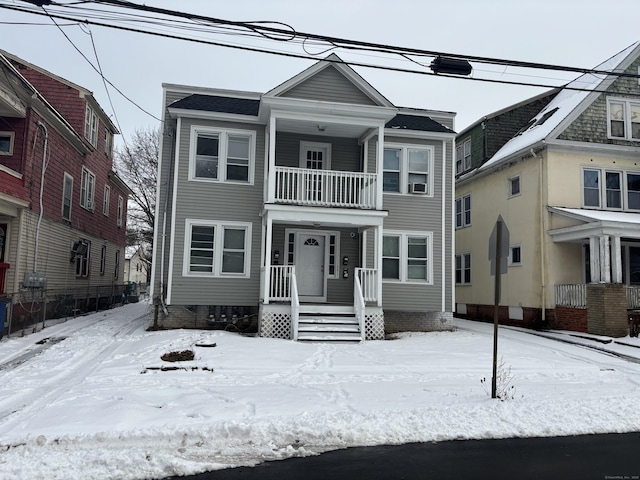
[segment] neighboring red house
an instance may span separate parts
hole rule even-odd
[[[12,298],[15,305],[25,299],[39,302],[43,300],[42,291],[57,295],[84,290],[84,301],[100,296],[99,288],[122,284],[126,235],[126,207],[129,190],[112,169],[113,138],[118,131],[89,91],[0,49],[0,301]],[[14,309],[14,316],[36,316],[34,309],[22,311],[23,305]]]

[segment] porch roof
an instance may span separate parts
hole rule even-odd
[[[581,209],[558,207],[547,207],[551,213],[582,222],[577,225],[551,230],[548,231],[555,242],[572,242],[581,241],[589,237],[603,235],[614,235],[629,238],[640,239],[640,213],[635,213],[614,211]]]

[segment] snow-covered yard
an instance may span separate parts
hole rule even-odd
[[[21,338],[15,335],[0,342],[0,478],[41,479],[143,479],[185,474],[295,456],[309,455],[341,447],[459,439],[640,431],[640,364],[609,354],[507,328],[500,328],[499,353],[513,376],[513,399],[505,402],[489,398],[480,381],[485,377],[490,387],[492,360],[492,325],[458,320],[455,332],[400,334],[389,340],[346,345],[310,344],[243,336],[230,332],[189,330],[146,332],[148,304],[139,303],[70,320]],[[640,358],[640,341],[624,338],[630,346],[584,340],[559,332],[550,335]],[[193,361],[172,364],[161,361],[162,354],[189,349],[196,353]],[[177,370],[161,371],[162,366],[178,366]]]

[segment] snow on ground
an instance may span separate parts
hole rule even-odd
[[[480,379],[491,381],[493,329],[491,324],[458,320],[456,332],[398,334],[390,340],[343,345],[295,343],[291,341],[242,336],[231,332],[188,330],[147,332],[147,304],[139,303],[70,320],[22,338],[15,335],[0,342],[0,479],[145,479],[187,474],[296,456],[311,455],[342,447],[428,441],[640,431],[640,362],[640,344],[637,339],[623,338],[625,345],[607,344],[557,331],[544,335],[609,350],[631,357],[627,358],[501,326],[498,353],[513,376],[513,399],[505,402],[489,398]],[[172,365],[160,359],[163,354],[187,349],[195,351],[195,360]],[[41,339],[67,338],[38,345]],[[164,371],[157,368],[171,365],[181,369]]]

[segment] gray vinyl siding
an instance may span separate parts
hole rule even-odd
[[[445,208],[445,253],[443,259],[442,252],[443,241],[442,234],[442,189],[446,188],[446,205],[452,206],[452,141],[446,140],[446,165],[443,166],[443,144],[441,140],[429,140],[386,136],[385,142],[397,144],[426,145],[434,146],[433,196],[406,194],[383,194],[383,209],[389,212],[384,222],[384,230],[427,232],[433,232],[432,263],[433,285],[383,282],[383,305],[384,309],[412,311],[442,311],[442,268],[445,261],[445,275],[446,311],[452,311],[451,288],[452,224],[452,207]],[[370,171],[375,171],[376,161],[376,143],[375,138],[369,145],[368,165]],[[367,259],[368,265],[373,265],[373,230],[368,236]],[[446,185],[442,184],[444,166],[446,177]]]
[[[322,137],[278,132],[276,138],[276,165],[280,166],[295,167],[300,167],[300,145],[302,141],[322,143],[331,143],[331,169],[333,170],[357,172],[361,170],[361,150],[357,139],[353,138],[333,137]]]
[[[171,280],[171,305],[198,305],[203,304],[241,306],[257,306],[259,296],[262,219],[259,215],[262,207],[263,199],[265,140],[264,127],[239,123],[186,119],[182,119],[179,135],[179,155],[177,172],[178,178],[174,231],[173,238],[174,247],[173,268]],[[214,221],[227,221],[251,223],[252,227],[250,276],[246,278],[220,277],[192,277],[183,275],[186,219]],[[188,181],[190,139],[191,125],[243,130],[252,130],[256,132],[255,147],[254,184],[250,185],[219,182]]]
[[[343,76],[334,66],[329,66],[324,69],[305,81],[284,92],[281,96],[286,97],[313,100],[364,105],[376,105],[376,103],[355,86],[351,81]]]

